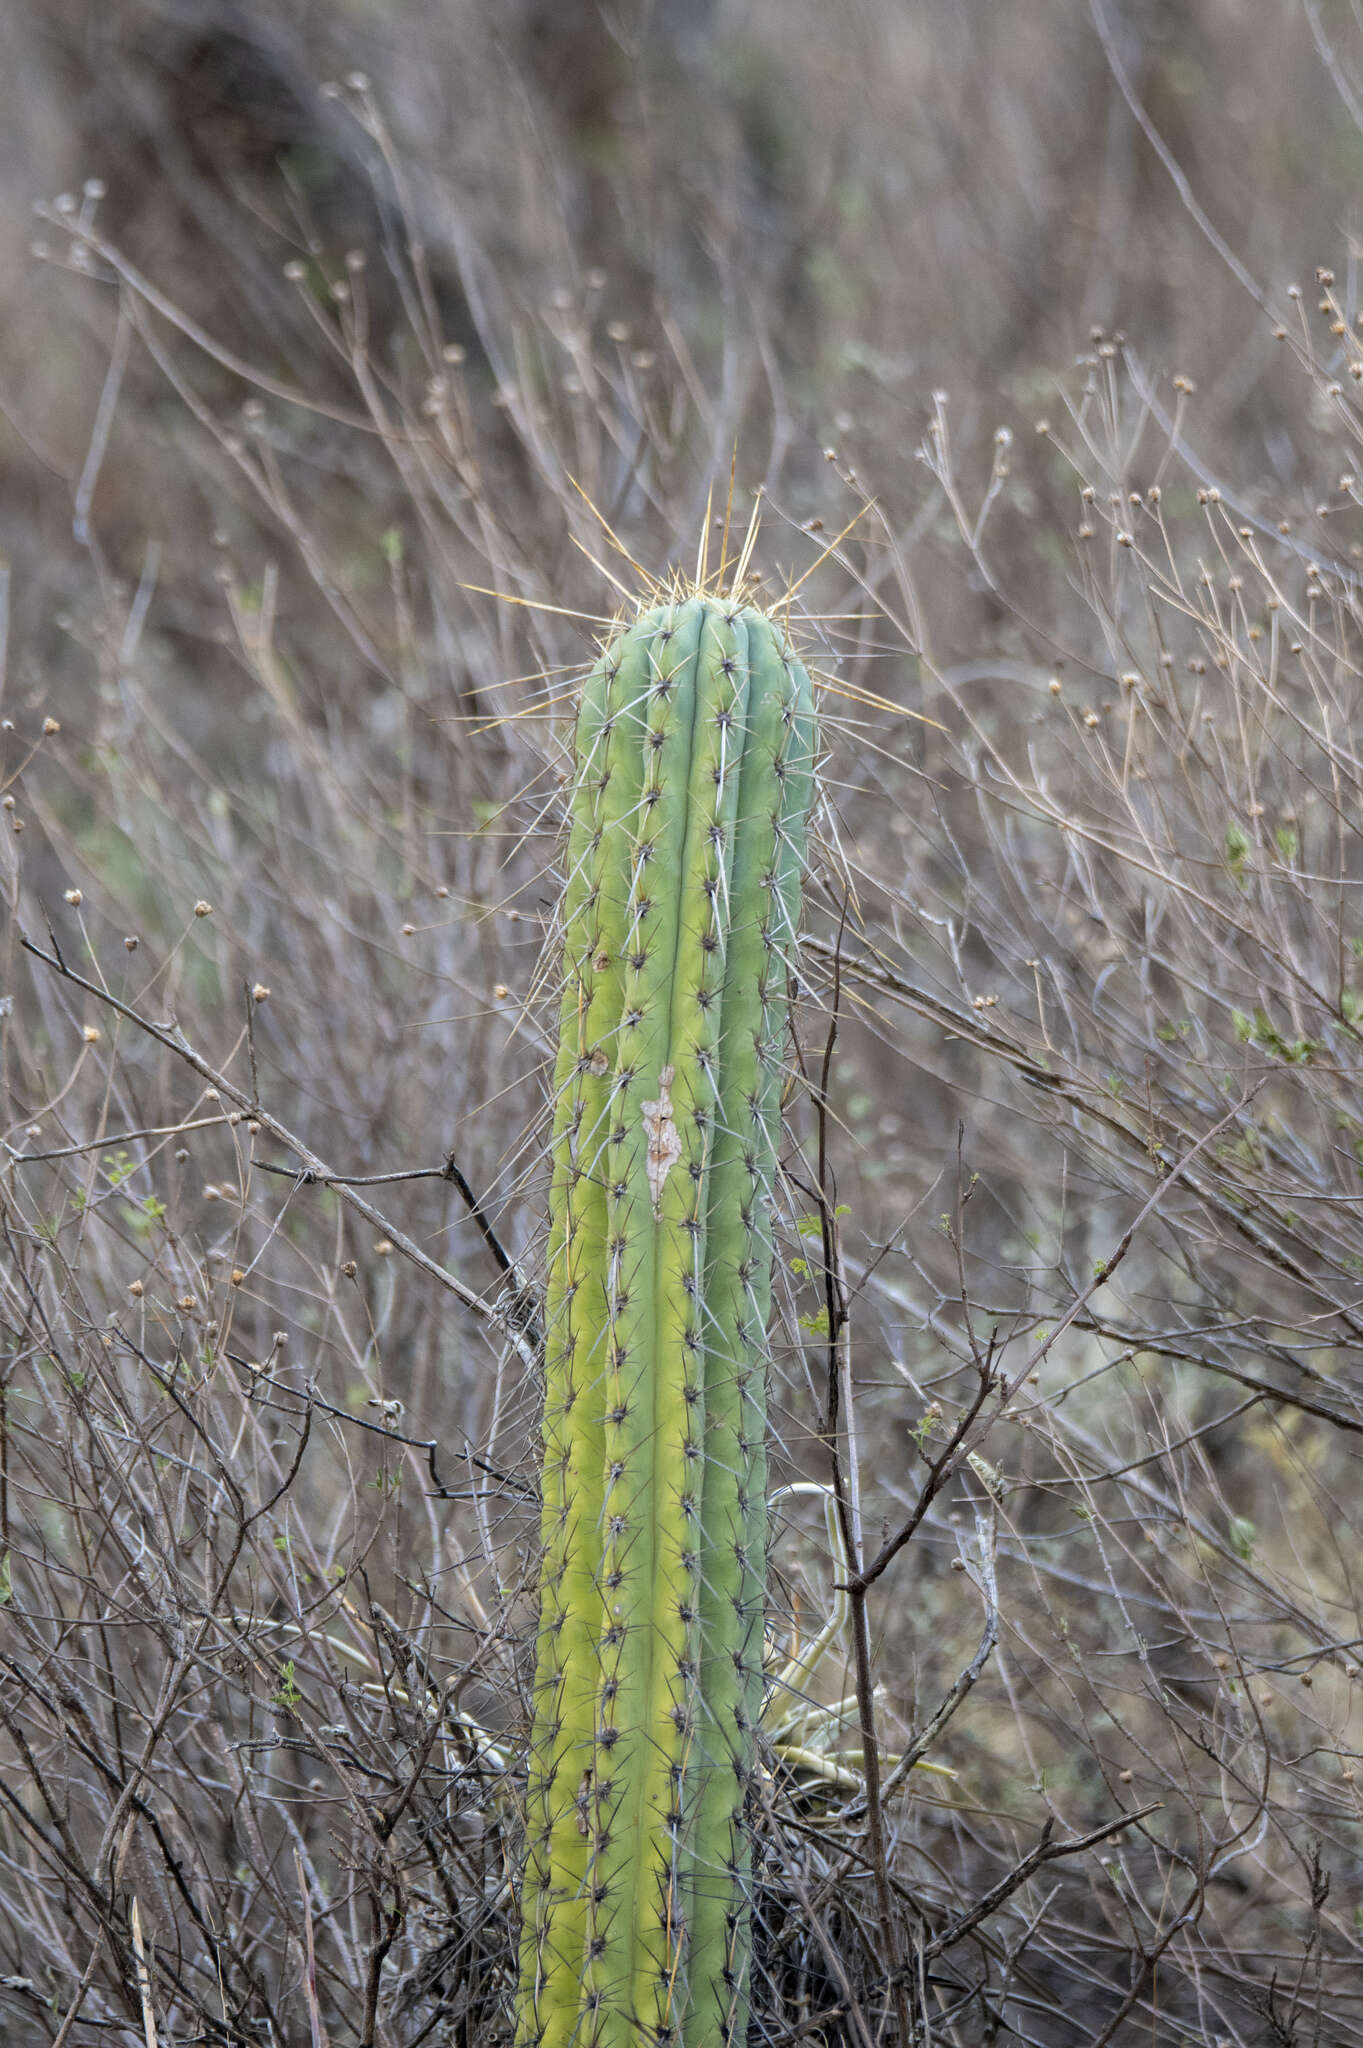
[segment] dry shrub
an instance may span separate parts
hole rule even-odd
[[[1348,2042],[1361,2036],[1357,1506],[1363,1253],[1358,685],[1352,307],[1327,275],[1277,341],[1314,515],[1210,475],[1226,416],[1102,335],[1036,411],[1013,386],[1011,430],[859,358],[856,411],[806,427],[795,373],[769,345],[791,310],[789,269],[749,276],[719,228],[754,174],[740,121],[708,257],[730,297],[720,332],[684,280],[626,328],[589,265],[538,303],[466,258],[449,276],[374,90],[352,83],[326,102],[376,193],[373,243],[352,253],[319,235],[277,290],[288,322],[253,350],[248,297],[225,344],[106,233],[97,191],[50,210],[41,232],[109,366],[74,494],[84,553],[32,572],[67,608],[54,624],[17,591],[0,868],[8,909],[0,1459],[0,2009],[16,2042],[507,2039],[534,1552],[535,1350],[561,781],[572,686],[619,595],[688,554],[741,431],[736,519],[752,511],[748,448],[767,450],[758,563],[794,607],[823,679],[827,772],[792,1064],[776,1385],[772,1686],[760,1812],[759,2027],[765,2041]],[[590,233],[609,239],[613,182],[584,185]],[[161,477],[174,523],[130,550]],[[888,428],[913,415],[910,462]]]

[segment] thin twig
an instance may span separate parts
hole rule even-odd
[[[20,931],[20,942],[24,949],[67,980],[119,1014],[179,1058],[300,1158],[297,1178],[320,1180],[335,1187],[345,1202],[385,1237],[412,1263],[451,1292],[471,1312],[506,1335],[527,1365],[535,1367],[538,1355],[535,1346],[514,1312],[504,1312],[444,1268],[338,1175],[276,1117],[220,1072],[191,1045],[177,1024],[158,1024],[106,989],[88,980],[65,962],[54,934],[51,955]]]

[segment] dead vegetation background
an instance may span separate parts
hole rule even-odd
[[[1359,1519],[1363,1226],[1358,185],[1363,159],[1363,22],[1344,0],[1107,0],[998,9],[970,0],[363,6],[16,0],[0,21],[0,538],[4,553],[0,1249],[0,2016],[16,2044],[506,2042],[535,1536],[535,1341],[559,803],[572,684],[634,574],[591,507],[652,574],[693,560],[711,488],[763,513],[756,555],[824,676],[827,777],[792,1075],[775,1411],[777,1500],[757,2028],[764,2042],[1303,2044],[1363,2040]],[[811,1489],[837,1485],[854,1539],[850,1561]]]

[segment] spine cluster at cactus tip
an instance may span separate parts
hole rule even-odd
[[[743,2047],[751,2000],[751,1788],[762,1687],[766,1527],[765,1356],[772,1281],[771,1224],[787,1024],[816,740],[811,686],[781,627],[757,608],[700,591],[652,606],[612,641],[584,684],[577,726],[563,915],[565,980],[555,1081],[543,1443],[543,1557],[518,2006],[518,2048]]]

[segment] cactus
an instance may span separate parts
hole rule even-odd
[[[762,1692],[765,1550],[765,1349],[772,1271],[771,1211],[779,1122],[789,972],[796,935],[815,739],[811,684],[774,622],[755,608],[694,590],[647,609],[607,647],[580,696],[564,908],[565,979],[555,1080],[543,1441],[543,1556],[518,2009],[519,2048],[743,2047],[749,2010],[751,1877],[748,1801]]]

